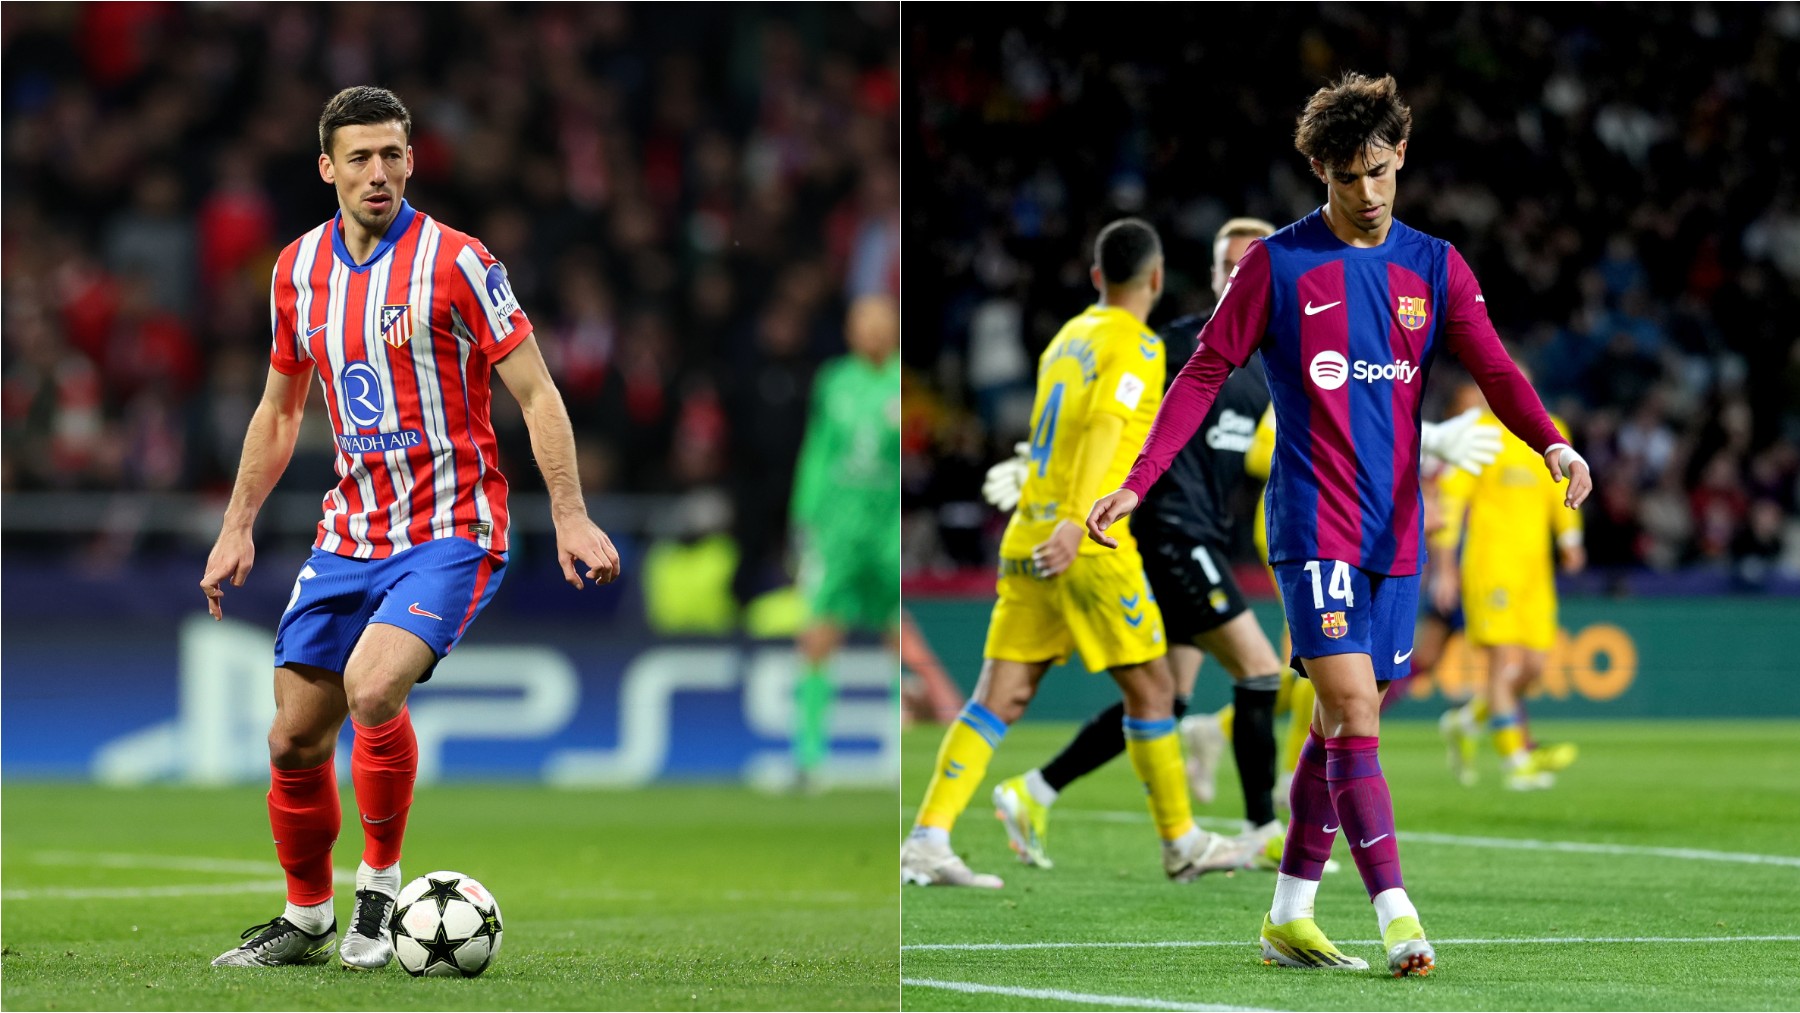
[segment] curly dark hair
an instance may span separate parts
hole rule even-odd
[[[1317,160],[1328,167],[1348,164],[1373,144],[1394,148],[1409,137],[1412,122],[1411,109],[1398,96],[1397,82],[1390,74],[1375,79],[1352,71],[1332,85],[1320,89],[1311,96],[1299,117],[1295,133],[1295,147],[1305,158]]]
[[[344,126],[399,122],[409,143],[412,126],[410,112],[392,91],[374,86],[353,86],[341,90],[328,101],[321,114],[318,127],[321,154],[331,155],[331,140],[338,128]]]

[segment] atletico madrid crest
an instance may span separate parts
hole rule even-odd
[[[1347,632],[1348,626],[1344,611],[1323,612],[1321,627],[1325,636],[1332,639],[1342,638]]]
[[[1425,326],[1427,319],[1427,298],[1421,297],[1399,296],[1397,310],[1398,319],[1402,325],[1408,329],[1417,330]]]
[[[380,313],[381,338],[395,348],[399,348],[405,345],[412,335],[412,325],[411,306],[404,305],[382,305]]]

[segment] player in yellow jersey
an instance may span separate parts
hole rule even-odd
[[[1090,671],[1108,670],[1122,692],[1127,753],[1146,790],[1168,877],[1184,882],[1208,871],[1241,866],[1245,849],[1229,839],[1199,829],[1192,819],[1173,713],[1174,679],[1167,665],[1163,618],[1145,579],[1140,555],[1128,529],[1120,531],[1118,552],[1107,552],[1083,538],[1087,505],[1124,479],[1160,405],[1166,363],[1162,341],[1143,323],[1164,287],[1160,240],[1147,222],[1128,218],[1109,224],[1097,237],[1092,278],[1101,300],[1064,325],[1040,357],[1026,481],[1002,542],[996,605],[991,616],[981,675],[970,702],[945,734],[917,820],[901,851],[904,883],[1000,888],[998,876],[974,874],[950,848],[949,832],[980,786],[993,752],[1009,726],[1023,715],[1046,671],[1078,651]]]
[[[1518,791],[1551,787],[1556,772],[1575,760],[1575,748],[1567,744],[1528,750],[1520,720],[1520,697],[1541,676],[1556,633],[1556,596],[1551,558],[1552,535],[1564,572],[1578,572],[1586,564],[1579,513],[1563,509],[1564,493],[1544,472],[1539,455],[1507,431],[1498,459],[1479,476],[1452,470],[1439,481],[1445,524],[1432,540],[1433,596],[1440,611],[1453,609],[1460,588],[1467,643],[1487,652],[1488,674],[1487,694],[1446,715],[1441,725],[1450,738],[1472,740],[1484,708],[1495,747],[1506,768],[1506,786]],[[1473,753],[1452,741],[1452,763]],[[1462,545],[1460,582],[1456,560],[1458,540]],[[1484,409],[1482,422],[1494,425],[1495,417]],[[1553,416],[1557,429],[1567,438],[1566,426]]]

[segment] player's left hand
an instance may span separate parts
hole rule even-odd
[[[620,575],[620,558],[609,537],[585,516],[566,521],[557,521],[556,528],[558,559],[566,581],[579,590],[584,586],[575,564],[579,562],[586,567],[585,576],[599,585],[609,584]]]
[[[1059,521],[1050,538],[1033,549],[1033,559],[1038,572],[1045,577],[1054,577],[1065,571],[1076,559],[1084,528],[1067,519]]]
[[[1554,480],[1560,483],[1567,477],[1570,487],[1565,497],[1565,506],[1571,509],[1578,509],[1592,491],[1592,480],[1588,465],[1580,455],[1566,445],[1557,445],[1545,451],[1545,459]]]
[[[1496,459],[1502,446],[1501,432],[1497,426],[1476,424],[1482,412],[1479,408],[1470,408],[1461,414],[1440,423],[1424,423],[1421,428],[1421,449],[1449,465],[1477,475]]]

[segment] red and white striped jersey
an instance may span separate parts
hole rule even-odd
[[[271,286],[272,367],[290,376],[316,367],[336,435],[338,484],[325,498],[315,547],[351,558],[380,559],[430,539],[463,536],[495,552],[506,552],[508,537],[507,484],[497,468],[496,442],[490,419],[490,376],[493,366],[530,335],[533,328],[511,291],[504,268],[475,238],[442,225],[405,202],[367,263],[356,265],[345,249],[337,215],[287,246],[277,259]]]

